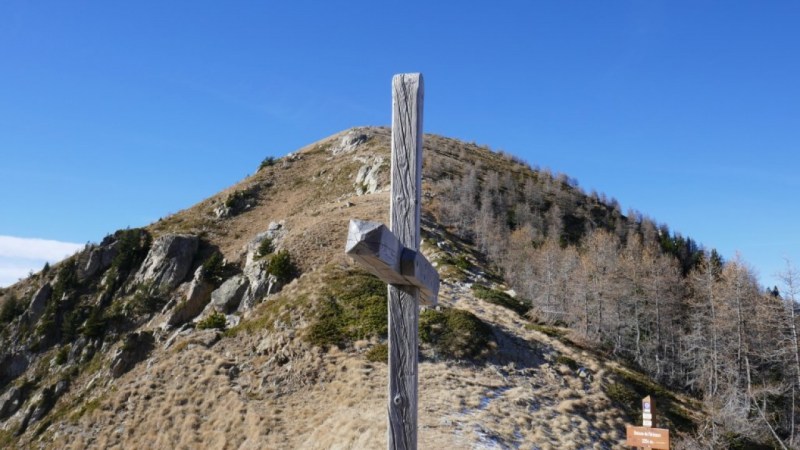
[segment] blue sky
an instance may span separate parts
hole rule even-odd
[[[10,0],[0,5],[0,236],[43,239],[81,244],[127,226],[142,226],[195,203],[253,172],[264,156],[280,156],[335,132],[358,125],[387,125],[390,121],[390,80],[393,73],[420,71],[426,80],[425,131],[490,145],[576,178],[585,190],[595,189],[619,200],[624,210],[634,208],[732,259],[738,250],[770,286],[785,257],[800,265],[800,239],[797,235],[800,155],[800,2],[621,1],[497,2],[330,1],[322,2],[32,2]],[[2,273],[20,274],[43,265],[43,256],[22,254],[0,247],[0,285],[15,281]]]

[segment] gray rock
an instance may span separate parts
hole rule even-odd
[[[118,242],[114,242],[108,245],[106,245],[93,247],[89,252],[86,262],[79,270],[79,278],[86,279],[109,268],[118,252]]]
[[[170,326],[174,326],[182,324],[191,320],[202,312],[204,308],[208,305],[214,286],[210,283],[202,279],[202,267],[199,267],[196,271],[193,278],[187,290],[185,299],[177,304],[168,318],[166,323]]]
[[[70,349],[68,356],[68,361],[70,363],[79,361],[81,354],[85,347],[87,342],[86,338],[83,336],[79,336],[73,343]]]
[[[218,289],[211,292],[211,301],[206,309],[212,308],[220,312],[228,313],[234,310],[239,305],[244,294],[247,290],[249,286],[248,278],[243,275],[237,275],[225,281]]]
[[[33,423],[38,421],[44,417],[50,410],[53,406],[57,398],[55,394],[53,385],[43,389],[34,396],[31,400],[31,404],[29,411],[28,423]]]
[[[172,290],[182,282],[190,268],[199,244],[198,236],[191,235],[165,235],[156,239],[142,265],[135,277],[135,283],[152,282],[152,289],[163,290]]]
[[[69,388],[70,383],[68,379],[63,379],[59,381],[55,384],[54,391],[54,395],[57,399],[58,398],[66,392]]]
[[[270,286],[269,281],[269,275],[266,266],[266,262],[262,261],[255,261],[252,265],[246,266],[243,274],[248,281],[248,286],[242,297],[239,307],[239,311],[245,311],[251,309],[267,295]]]
[[[376,156],[373,160],[365,163],[359,170],[356,176],[355,185],[357,195],[370,194],[377,192],[379,189],[379,177],[384,160],[382,156]]]
[[[233,212],[234,212],[233,208],[225,206],[223,203],[222,205],[221,205],[214,209],[214,213],[216,217],[217,218],[221,219],[230,217],[234,215]]]
[[[52,287],[49,283],[45,283],[42,287],[41,286],[33,296],[29,305],[28,311],[30,312],[30,323],[35,323],[40,318],[44,311],[47,303],[51,296],[53,291]]]
[[[339,142],[331,147],[331,153],[335,155],[352,152],[367,141],[369,137],[368,135],[358,130],[351,130],[341,138]]]
[[[286,232],[284,220],[279,222],[271,222],[266,231],[257,234],[244,248],[246,254],[245,261],[245,267],[250,265],[259,258],[258,251],[263,240],[268,238],[271,239],[273,246],[276,251],[279,247]]]
[[[24,394],[23,390],[17,387],[12,387],[0,397],[0,421],[14,414],[22,405],[24,401]]]

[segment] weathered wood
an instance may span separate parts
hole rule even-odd
[[[367,270],[390,284],[416,286],[420,291],[420,300],[423,304],[431,306],[436,304],[439,284],[439,275],[426,258],[420,253],[404,248],[398,239],[390,230],[380,223],[357,220],[350,220],[346,253]]]
[[[424,92],[422,74],[400,74],[394,76],[392,81],[393,93],[391,152],[392,156],[391,173],[391,189],[390,228],[405,248],[415,251],[419,250],[422,153],[422,112]],[[417,425],[419,288],[414,287],[389,285],[389,390],[388,413],[389,418],[388,449],[417,449]]]
[[[423,83],[421,74],[401,74],[393,77],[392,142],[390,229],[378,223],[355,220],[350,221],[346,253],[365,268],[389,284],[388,291],[389,358],[388,449],[417,449],[418,334],[419,304],[421,300],[430,305],[436,304],[439,287],[439,275],[429,262],[419,251],[422,154],[422,125]]]

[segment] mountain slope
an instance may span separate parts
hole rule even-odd
[[[380,354],[385,342],[385,288],[359,270],[343,254],[349,218],[383,221],[388,217],[389,130],[381,128],[359,128],[340,133],[277,160],[266,159],[257,173],[216,195],[140,230],[123,230],[86,249],[72,259],[3,291],[3,303],[25,305],[9,309],[1,332],[4,367],[0,374],[0,444],[38,448],[384,448],[386,367]],[[570,179],[555,177],[483,148],[436,136],[425,136],[423,251],[438,266],[442,279],[439,308],[422,312],[421,327],[419,438],[421,448],[619,448],[624,440],[625,424],[634,422],[642,389],[654,390],[665,403],[665,420],[677,435],[690,432],[701,419],[696,401],[660,387],[584,339],[571,339],[566,321],[550,320],[538,299],[515,298],[500,244],[524,228],[538,248],[546,248],[549,235],[564,250],[598,229],[621,233],[631,222],[610,202],[584,195]],[[516,185],[529,194],[535,215],[515,206]],[[225,314],[226,332],[214,328],[217,311]],[[493,209],[484,216],[467,209],[469,203]],[[517,275],[517,289],[533,276]]]

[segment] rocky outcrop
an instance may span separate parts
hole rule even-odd
[[[198,249],[199,241],[198,237],[193,235],[164,235],[155,240],[142,265],[134,279],[134,283],[151,283],[152,289],[168,291],[178,286],[186,276],[191,266],[194,256]]]
[[[353,152],[355,150],[361,145],[367,142],[369,136],[365,133],[355,129],[349,131],[342,137],[338,143],[334,144],[331,148],[331,153],[335,155]]]
[[[41,287],[39,288],[32,298],[28,308],[29,319],[31,324],[37,322],[43,313],[46,307],[46,305],[52,294],[53,290],[50,283],[46,283]]]
[[[24,390],[15,386],[12,387],[0,397],[0,421],[14,414],[21,407],[24,400]]]
[[[118,252],[118,242],[113,242],[106,245],[96,246],[88,250],[88,255],[85,259],[85,262],[81,261],[81,266],[78,271],[79,279],[84,280],[93,276],[98,273],[102,272],[109,268]]]
[[[252,264],[245,267],[243,274],[247,280],[248,284],[247,288],[242,297],[239,308],[241,310],[248,310],[253,308],[257,302],[267,295],[269,287],[269,280],[266,262],[262,261],[257,261]]]
[[[57,398],[54,392],[54,386],[48,386],[40,391],[32,397],[24,418],[22,427],[25,427],[42,419],[52,408]]]
[[[203,268],[199,267],[195,272],[194,276],[187,289],[185,299],[177,304],[173,309],[167,320],[168,326],[176,326],[187,322],[191,320],[202,312],[209,302],[214,286],[202,278],[202,272]]]
[[[261,256],[258,252],[262,243],[266,239],[270,239],[274,250],[279,248],[286,233],[285,224],[284,220],[279,222],[271,222],[268,226],[267,230],[257,234],[244,248],[245,254],[245,267],[249,266]]]
[[[147,357],[154,346],[155,341],[152,333],[147,331],[133,332],[125,336],[122,346],[113,355],[110,367],[110,373],[112,377],[117,378],[121,376]]]
[[[380,181],[379,177],[381,170],[389,167],[384,164],[384,160],[382,156],[377,156],[372,159],[365,162],[361,167],[357,173],[355,182],[356,192],[357,195],[371,194],[377,192],[380,186]]]
[[[258,190],[258,186],[253,186],[245,190],[238,190],[231,193],[226,197],[225,201],[214,210],[215,217],[222,219],[232,217],[252,208],[256,205],[257,199],[256,195]]]
[[[225,313],[229,313],[236,309],[239,305],[243,296],[249,287],[249,282],[246,276],[240,274],[234,276],[226,281],[217,289],[212,292],[211,297],[211,301],[206,309],[211,309]]]

